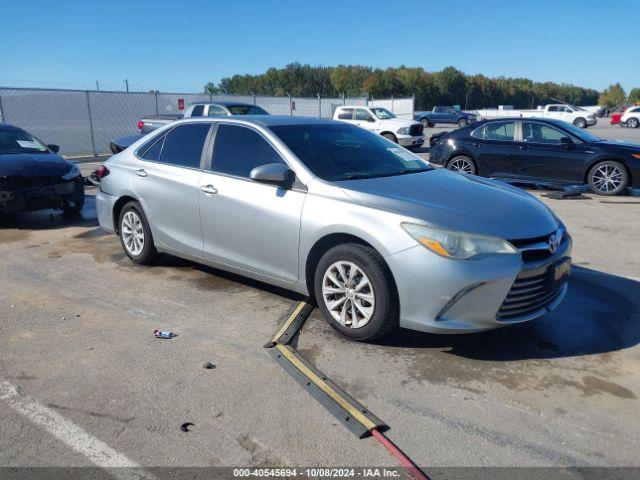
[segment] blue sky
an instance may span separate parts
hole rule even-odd
[[[273,66],[280,67],[294,61],[316,65],[361,64],[377,67],[419,66],[433,72],[451,64],[468,74],[481,73],[491,76],[523,76],[539,81],[565,82],[600,89],[618,80],[627,90],[640,84],[640,50],[637,24],[640,18],[640,0],[508,0],[390,1],[320,0],[202,0],[174,1],[118,0],[98,1],[4,1],[0,31],[0,85],[76,88],[94,88],[97,79],[103,89],[122,89],[126,77],[134,90],[199,91],[205,83],[238,73],[260,73]]]

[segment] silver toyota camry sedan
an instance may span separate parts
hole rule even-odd
[[[329,324],[345,336],[366,342],[399,327],[435,333],[462,333],[486,330],[536,318],[557,307],[567,293],[572,241],[561,221],[542,203],[524,191],[499,182],[432,168],[426,161],[382,137],[353,125],[323,119],[282,116],[193,118],[175,122],[142,138],[124,151],[111,157],[102,169],[97,203],[100,226],[119,235],[125,253],[136,263],[151,264],[161,251],[292,290],[314,298]]]

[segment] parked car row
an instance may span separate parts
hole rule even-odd
[[[460,333],[481,331],[532,320],[556,308],[566,295],[571,267],[572,240],[563,223],[538,199],[508,183],[588,183],[595,192],[613,196],[629,186],[640,187],[640,149],[637,145],[603,141],[575,125],[546,118],[519,118],[473,121],[452,132],[442,132],[430,138],[430,162],[425,161],[407,149],[423,145],[423,123],[399,118],[384,108],[345,105],[335,109],[334,120],[300,117],[237,113],[227,104],[225,113],[212,113],[215,103],[193,104],[183,119],[168,118],[110,157],[95,174],[97,215],[102,228],[118,235],[125,254],[135,263],[150,264],[162,251],[313,297],[329,324],[343,336],[367,342],[400,327],[434,333]],[[0,181],[13,181],[33,163],[41,177],[49,176],[45,204],[27,196],[28,209],[44,205],[70,210],[82,208],[84,192],[78,170],[55,154],[56,146],[46,146],[20,129],[5,127],[8,133],[0,138],[10,156],[6,165],[15,164],[15,175],[2,175]]]

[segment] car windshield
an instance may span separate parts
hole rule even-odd
[[[36,138],[23,130],[15,129],[0,129],[0,154],[41,153],[48,153],[48,148]]]
[[[567,123],[562,125],[563,128],[571,133],[582,141],[587,143],[596,142],[601,140],[601,138],[593,134],[588,132],[585,130],[575,126],[572,124]]]
[[[378,108],[372,108],[370,109],[374,114],[376,117],[382,120],[394,118],[396,118],[396,117],[393,113],[386,109],[377,107]]]
[[[378,135],[352,125],[322,124],[313,125],[283,125],[270,128],[313,173],[324,180],[331,181],[351,180],[400,175],[427,171],[432,169],[426,161],[394,143]]]
[[[261,108],[257,106],[251,105],[232,105],[225,107],[230,111],[231,115],[268,115],[268,112]]]

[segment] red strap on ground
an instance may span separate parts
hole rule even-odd
[[[371,432],[374,437],[378,440],[409,470],[416,480],[429,480],[429,479],[412,460],[403,453],[395,444],[376,429],[372,429]]]

